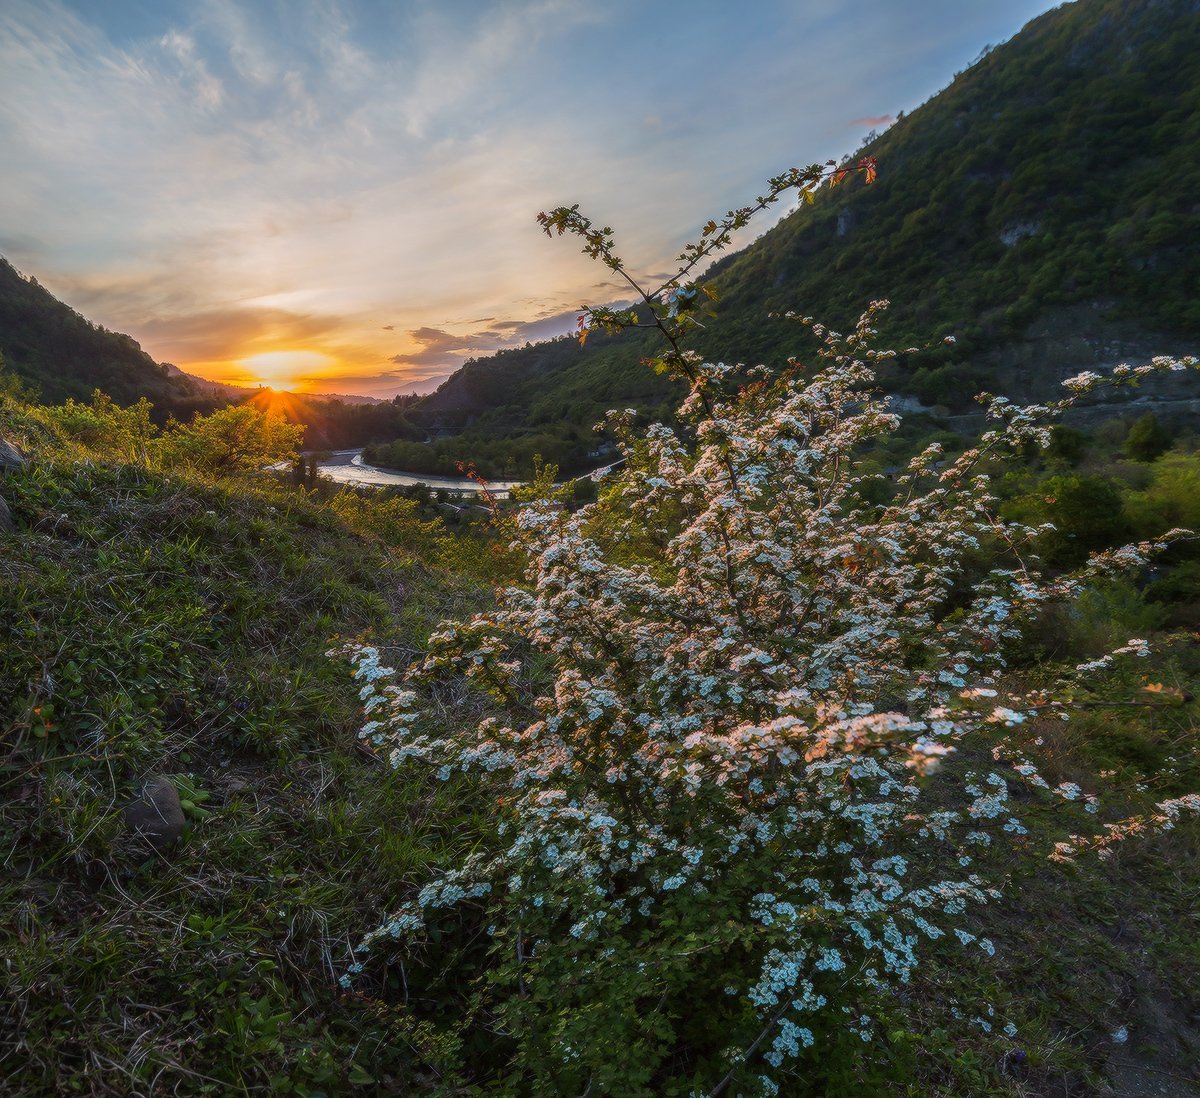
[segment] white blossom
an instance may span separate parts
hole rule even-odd
[[[912,978],[925,941],[947,939],[991,956],[995,944],[963,925],[967,914],[1000,894],[970,866],[991,843],[1028,841],[1010,801],[1008,781],[1093,809],[1095,797],[1071,782],[1052,789],[1012,740],[1043,703],[1001,695],[1006,650],[1049,601],[1070,601],[1092,580],[1145,562],[1168,538],[1096,555],[1079,575],[1048,579],[1014,551],[962,597],[961,583],[981,544],[1023,544],[1034,532],[996,519],[983,459],[1047,439],[1048,423],[1073,400],[1023,407],[991,397],[987,412],[998,424],[973,448],[946,460],[931,446],[899,475],[895,499],[872,505],[855,462],[861,448],[899,427],[874,384],[870,343],[878,302],[847,336],[810,326],[823,342],[814,368],[755,373],[761,385],[734,388],[729,365],[697,363],[678,429],[657,425],[635,438],[632,411],[609,417],[626,463],[595,502],[570,511],[554,498],[535,500],[514,512],[514,544],[529,560],[524,582],[500,592],[496,609],[438,629],[423,656],[395,673],[372,647],[349,647],[368,719],[361,735],[397,766],[419,766],[443,781],[466,772],[498,799],[496,839],[431,881],[366,942],[419,937],[440,909],[469,902],[486,906],[494,941],[536,939],[535,956],[569,948],[574,984],[583,989],[609,965],[616,941],[653,940],[657,928],[701,910],[710,891],[750,927],[751,970],[728,973],[717,987],[744,997],[771,1031],[757,1056],[777,1069],[818,1040],[830,1002],[843,1005],[848,971],[863,1002]],[[1049,856],[1060,862],[1200,809],[1200,797],[1163,801],[1149,815],[1059,843]],[[991,749],[995,770],[962,778],[969,800],[953,808],[928,795],[936,775],[968,737]],[[430,707],[430,686],[455,670],[503,705],[480,723]],[[522,679],[525,653],[535,653],[548,678],[533,693]],[[866,1012],[850,1018],[851,1031],[870,1041],[874,1023]],[[1089,391],[1104,380],[1087,372],[1065,383],[1074,392]],[[1114,656],[1141,656],[1146,642],[1134,639]],[[1108,669],[1103,659],[1080,666],[1080,674]]]

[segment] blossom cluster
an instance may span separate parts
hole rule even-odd
[[[1069,782],[1052,788],[1025,752],[1005,741],[1033,715],[1068,712],[1045,698],[1005,695],[1006,653],[1048,603],[1071,599],[1097,577],[1142,564],[1169,539],[1096,555],[1077,575],[1046,577],[1029,548],[1038,531],[999,519],[982,469],[986,458],[1045,439],[1050,422],[1075,398],[1024,408],[990,397],[987,410],[1001,425],[950,461],[932,444],[896,475],[894,498],[880,505],[857,458],[872,440],[896,431],[898,419],[874,390],[876,303],[849,335],[811,325],[821,342],[815,365],[746,369],[690,361],[694,381],[674,428],[659,424],[638,435],[628,413],[611,417],[627,464],[596,502],[571,511],[551,494],[517,510],[514,538],[529,560],[525,582],[502,591],[495,609],[436,631],[425,655],[397,674],[369,646],[349,649],[368,716],[361,734],[396,765],[422,765],[437,780],[468,772],[499,796],[494,841],[430,883],[362,943],[367,954],[388,939],[412,944],[452,905],[472,904],[484,912],[503,996],[496,1014],[551,1086],[581,1090],[604,1074],[614,1038],[645,1045],[639,1021],[667,1003],[713,992],[680,957],[719,952],[731,1059],[743,1092],[774,1092],[798,1057],[838,1028],[871,1039],[877,1005],[911,979],[926,942],[946,940],[983,956],[995,952],[971,913],[1000,894],[976,863],[993,842],[1021,842],[1028,833],[1010,794],[1015,782],[1050,800],[1095,811],[1096,796]],[[465,675],[495,701],[493,717],[456,724],[424,703],[429,691],[449,672]],[[1077,836],[1052,854],[1062,860],[1197,809],[1186,797],[1094,838]],[[932,777],[971,736],[992,747],[992,771],[954,770],[957,801]],[[1079,671],[1086,674],[1145,653],[1140,639]],[[1000,564],[962,587],[983,550]],[[1088,392],[1097,384],[1081,375],[1067,389]],[[1193,365],[1163,358],[1150,372]]]

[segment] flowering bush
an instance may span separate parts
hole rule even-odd
[[[1085,676],[1103,676],[1147,652],[1137,640],[1051,693],[1005,694],[1005,652],[1049,601],[1070,599],[1095,578],[1142,565],[1166,540],[1102,553],[1073,575],[1046,577],[1028,554],[1037,530],[998,519],[981,466],[994,455],[1047,441],[1051,420],[1100,378],[1073,378],[1064,400],[1026,408],[988,397],[993,429],[952,461],[931,444],[894,477],[894,498],[879,505],[876,478],[859,472],[858,456],[899,422],[873,388],[875,365],[894,353],[872,348],[877,302],[847,336],[802,319],[821,342],[815,364],[746,368],[701,362],[679,346],[702,288],[678,279],[642,296],[643,310],[589,312],[594,323],[659,325],[671,348],[659,364],[686,377],[691,387],[674,428],[656,424],[638,436],[630,412],[611,415],[627,465],[596,502],[571,511],[551,491],[517,509],[513,534],[527,555],[526,584],[501,591],[496,610],[439,629],[425,656],[398,674],[370,646],[350,648],[368,719],[361,734],[396,765],[421,765],[442,780],[463,772],[496,798],[495,840],[428,884],[364,941],[360,953],[414,949],[455,910],[471,912],[489,941],[490,961],[470,1010],[512,1053],[504,1085],[541,1093],[796,1093],[809,1052],[873,1038],[878,1014],[910,978],[927,942],[943,938],[981,956],[994,952],[973,910],[1000,895],[978,860],[983,851],[1026,834],[1011,794],[1019,782],[1091,819],[1097,797],[1068,782],[1053,789],[1010,733],[1033,715],[1064,717]],[[494,700],[492,715],[460,723],[427,700],[449,673],[464,673]],[[620,271],[609,235],[566,209],[544,218]],[[1195,797],[1159,805],[1130,831],[1199,808]],[[1062,859],[1118,833],[1095,826],[1053,853]],[[1196,365],[1162,358],[1130,375]],[[964,760],[930,777],[957,750]],[[998,566],[978,571],[984,551]]]

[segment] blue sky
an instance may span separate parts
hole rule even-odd
[[[568,242],[546,240],[533,221],[538,210],[573,203],[617,230],[622,253],[635,271],[660,271],[703,221],[751,198],[770,174],[853,151],[872,124],[921,104],[978,54],[1054,4],[1032,0],[715,0],[585,3],[563,0],[359,3],[135,0],[5,0],[0,6],[0,253],[92,319],[135,336],[154,357],[215,378],[381,395],[430,387],[467,357],[569,328],[579,303],[616,297],[602,273]]]

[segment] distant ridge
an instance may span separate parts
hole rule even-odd
[[[212,381],[184,371],[170,363],[164,363],[169,375],[186,380],[193,388],[203,392],[208,392],[231,401],[248,399],[264,391],[274,391],[272,386],[238,386]],[[324,401],[337,401],[353,405],[372,405],[386,403],[386,399],[360,394],[308,393],[304,395],[310,399]],[[291,392],[291,390],[278,390],[282,392]]]
[[[351,405],[377,405],[391,403],[389,399],[360,394],[347,394],[318,392],[303,394],[314,400],[327,401],[336,401]]]

